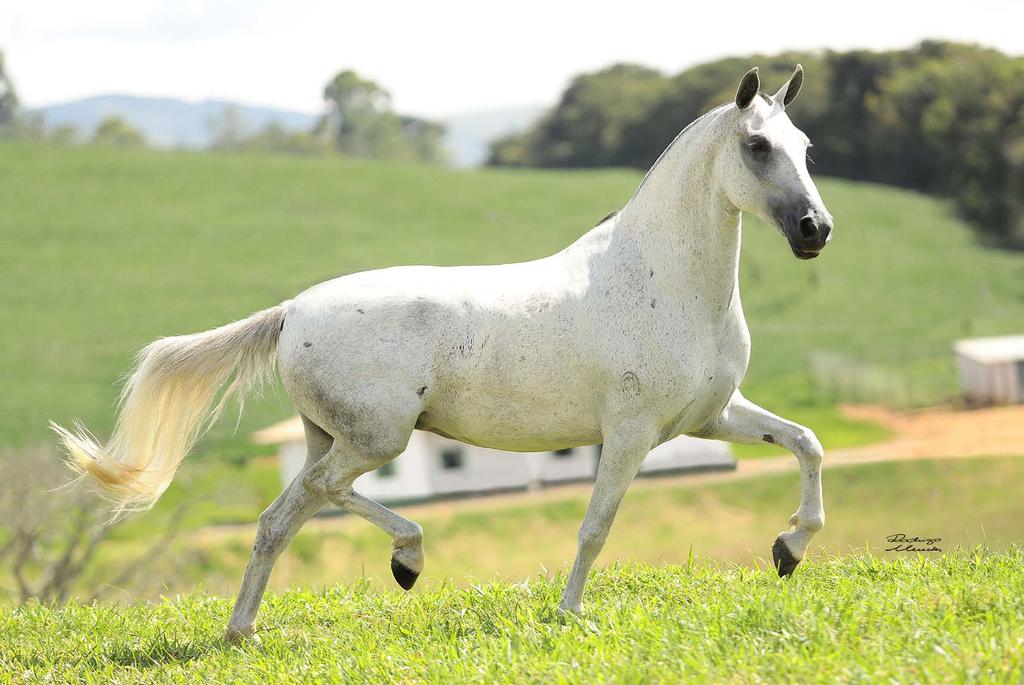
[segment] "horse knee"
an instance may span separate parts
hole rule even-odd
[[[257,555],[276,555],[288,541],[288,526],[272,508],[269,508],[259,515],[256,538],[252,552]]]
[[[812,430],[807,428],[801,427],[795,436],[794,445],[794,450],[798,458],[806,461],[814,465],[820,465],[824,457],[824,451],[820,442]]]

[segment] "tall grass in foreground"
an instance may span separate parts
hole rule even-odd
[[[74,605],[60,611],[35,604],[0,613],[0,671],[9,681],[172,682],[628,682],[1020,682],[1024,673],[1024,550],[1018,547],[1001,552],[955,550],[941,555],[887,561],[868,556],[838,557],[801,567],[790,581],[780,581],[772,571],[701,564],[615,566],[597,573],[591,582],[585,618],[561,617],[555,610],[563,579],[539,577],[520,584],[490,583],[462,588],[447,586],[420,593],[370,592],[361,583],[322,592],[294,591],[269,597],[260,619],[262,643],[232,647],[219,640],[230,610],[229,600],[197,595],[129,608]]]

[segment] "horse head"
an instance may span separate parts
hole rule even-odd
[[[790,79],[772,96],[761,92],[757,67],[745,74],[737,90],[727,144],[723,145],[717,160],[717,171],[730,201],[740,210],[753,213],[777,228],[787,240],[794,255],[801,259],[815,258],[832,237],[832,217],[825,206],[806,166],[807,150],[811,145],[807,136],[794,125],[786,114],[786,108],[797,97],[803,80],[803,68],[798,64]]]

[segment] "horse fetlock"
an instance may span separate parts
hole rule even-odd
[[[392,558],[398,561],[417,574],[422,570],[424,563],[424,556],[421,541],[418,540],[413,543],[400,545],[396,543],[393,547]]]
[[[582,602],[571,602],[563,598],[558,607],[558,611],[560,615],[567,616],[577,617],[583,614]]]
[[[421,546],[423,539],[423,530],[421,526],[414,522],[410,521],[406,531],[400,535],[395,537],[394,542],[395,549],[414,546]]]
[[[255,627],[253,623],[245,626],[235,626],[229,625],[223,637],[224,641],[231,644],[240,644],[249,641],[260,643],[261,641],[259,637],[255,632]]]
[[[803,530],[813,534],[818,532],[824,527],[825,519],[824,512],[820,511],[809,514],[799,510],[790,517],[789,524],[791,527]]]

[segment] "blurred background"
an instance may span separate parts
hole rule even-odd
[[[1020,3],[730,3],[728,8],[665,7],[663,3],[434,3],[403,6],[295,1],[79,3],[51,0],[8,4],[0,23],[0,602],[83,599],[134,601],[195,588],[233,593],[252,543],[257,515],[278,494],[302,448],[285,392],[274,387],[206,435],[156,509],[112,525],[97,499],[66,484],[46,422],[80,418],[103,439],[111,431],[119,382],[138,349],[159,336],[194,332],[235,320],[339,274],[398,264],[483,264],[532,259],[556,252],[627,201],[647,168],[686,123],[733,96],[742,73],[756,64],[770,93],[802,62],[807,79],[788,115],[814,141],[810,169],[836,221],[836,241],[819,260],[798,263],[772,229],[747,216],[740,278],[754,351],[743,391],[754,401],[816,430],[827,450],[824,494],[829,523],[812,545],[812,555],[860,550],[889,556],[893,534],[942,539],[937,547],[1014,544],[1024,539],[1024,234],[1024,8]],[[590,452],[547,456],[583,461],[572,477],[495,480],[485,463],[524,456],[463,454],[456,445],[423,443],[400,459],[468,473],[458,488],[396,486],[403,472],[371,473],[382,497],[425,526],[428,584],[502,575],[510,580],[568,567],[587,500]],[[768,564],[768,546],[799,501],[796,461],[776,448],[697,445],[630,491],[602,558]],[[273,586],[369,581],[390,588],[389,539],[367,522],[327,514],[308,524],[278,565]]]

